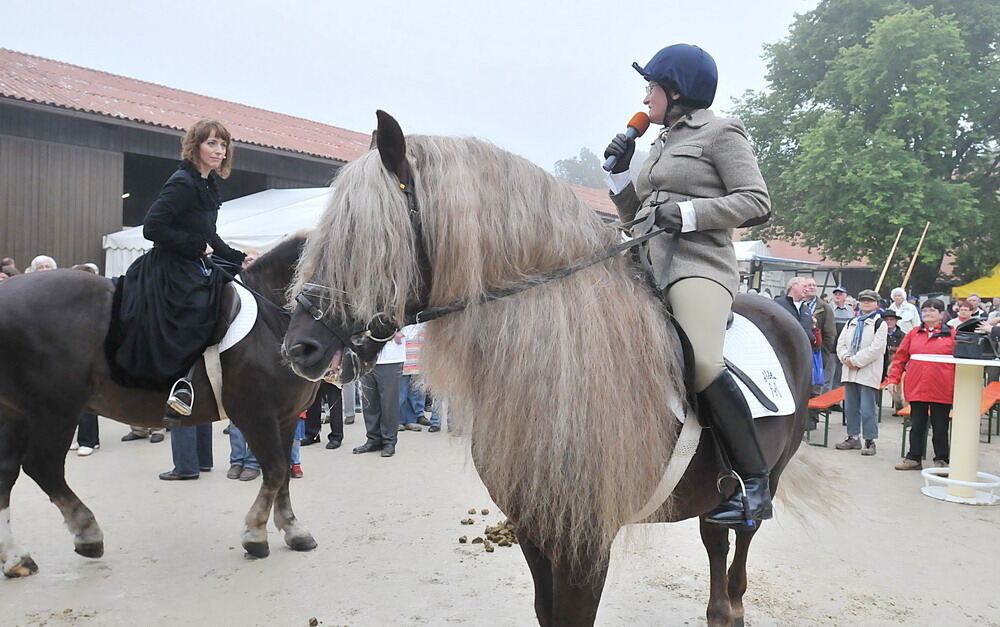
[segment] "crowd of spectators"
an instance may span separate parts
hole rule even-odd
[[[888,392],[895,414],[908,402],[910,406],[909,449],[903,461],[894,467],[899,470],[920,470],[925,452],[927,431],[931,428],[935,465],[946,466],[949,460],[948,433],[948,415],[951,410],[954,366],[947,364],[911,360],[911,355],[924,353],[952,355],[956,330],[961,324],[964,330],[974,327],[981,333],[989,333],[1000,342],[1000,298],[994,298],[986,307],[977,293],[955,300],[950,308],[939,298],[917,299],[899,287],[890,291],[890,300],[884,302],[874,290],[861,290],[854,299],[845,288],[838,286],[825,298],[816,297],[816,282],[810,277],[793,277],[788,284],[787,293],[774,299],[798,320],[810,341],[813,352],[813,396],[844,386],[843,410],[847,427],[847,438],[835,446],[839,450],[860,450],[862,455],[875,456],[878,433],[878,401],[880,388]],[[989,380],[997,380],[1000,368],[987,368]],[[815,428],[816,417],[814,413],[807,429]]]

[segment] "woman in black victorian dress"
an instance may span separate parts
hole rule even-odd
[[[182,142],[182,162],[166,182],[143,221],[143,236],[154,243],[153,249],[136,260],[119,281],[115,297],[117,316],[109,333],[108,348],[113,375],[123,385],[169,390],[167,415],[173,417],[190,415],[194,399],[189,372],[209,343],[219,317],[222,290],[228,279],[209,262],[207,257],[212,254],[239,266],[246,255],[225,244],[216,233],[216,219],[221,203],[216,179],[229,177],[232,159],[231,135],[219,121],[201,120],[189,128]]]

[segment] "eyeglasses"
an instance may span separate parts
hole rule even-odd
[[[648,82],[645,88],[645,90],[646,96],[650,96],[653,90],[653,84],[652,82]]]

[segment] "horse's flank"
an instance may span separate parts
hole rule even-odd
[[[562,556],[579,576],[589,567],[598,569],[617,531],[642,507],[657,485],[672,447],[677,418],[670,412],[670,400],[681,394],[672,336],[667,332],[661,303],[630,276],[634,271],[624,258],[616,258],[551,283],[429,323],[422,353],[425,377],[432,392],[448,400],[451,416],[472,438],[473,454],[479,473],[498,505],[533,534],[532,540],[551,556]],[[562,183],[530,163],[479,140],[410,136],[407,141],[433,282],[428,293],[430,306],[460,299],[474,300],[485,292],[579,260],[616,243],[616,235]],[[319,226],[319,232],[352,234],[351,240],[331,248],[320,238],[310,238],[297,273],[296,290],[309,278],[351,298],[350,304],[334,298],[327,308],[360,320],[388,310],[401,322],[404,309],[422,292],[405,198],[373,152],[342,169],[330,207]]]

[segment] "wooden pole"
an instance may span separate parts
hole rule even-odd
[[[908,268],[902,282],[901,287],[905,290],[912,271],[918,258],[919,253],[921,249],[928,229],[931,223],[929,220],[925,225],[921,236],[919,240]]]
[[[900,227],[884,266],[882,272],[874,289],[875,292],[879,293],[884,279],[895,252],[904,227]]]

